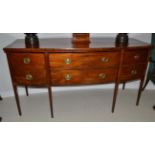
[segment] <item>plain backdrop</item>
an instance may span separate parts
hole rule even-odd
[[[12,33],[10,34],[0,34],[0,90],[3,96],[12,95],[12,91],[6,59],[1,49],[9,43],[18,38],[23,38],[24,34],[16,34],[19,33],[32,33],[36,32],[41,33],[67,33],[104,33],[103,36],[107,33],[130,33],[130,36],[150,42],[151,34],[136,34],[139,33],[155,33],[155,17],[154,0],[145,0],[141,1],[131,0],[90,0],[92,1],[85,0],[30,0],[1,0],[0,11],[0,33]],[[40,155],[44,154],[49,155],[53,154],[58,155],[66,154],[69,155],[76,154],[74,155],[84,154],[95,155],[93,154],[101,155],[105,154],[109,155],[117,154],[121,155],[128,154],[126,155],[136,154],[147,155],[145,154],[154,155],[155,123],[99,123],[90,123],[10,123],[2,123],[0,129],[1,138],[0,142],[1,150],[1,154],[9,155],[12,154],[20,155],[35,154]],[[39,37],[53,36],[53,34],[39,34]],[[70,34],[55,34],[55,36],[61,35],[70,36]],[[136,83],[132,84],[129,86],[137,87]],[[151,83],[148,88],[153,88]],[[19,93],[23,93],[21,89]],[[111,34],[110,35],[115,36],[115,34]]]

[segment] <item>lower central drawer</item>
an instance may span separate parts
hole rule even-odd
[[[85,70],[60,70],[52,71],[51,73],[52,85],[56,86],[59,85],[61,86],[66,85],[80,85],[89,84],[98,84],[114,82],[116,77],[117,72],[117,68],[108,68],[106,69]]]

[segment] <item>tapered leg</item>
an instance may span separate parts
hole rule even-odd
[[[124,81],[122,88],[122,90],[125,90],[125,87],[126,83]]]
[[[139,105],[139,101],[141,96],[142,91],[143,91],[142,87],[143,87],[144,80],[143,78],[140,82],[140,86],[139,87],[137,99],[136,103],[137,107]]]
[[[51,87],[49,85],[48,89],[49,97],[49,101],[51,113],[51,117],[54,118],[53,109],[52,96]]]
[[[28,88],[29,87],[25,86],[26,96],[29,96]]]
[[[18,112],[21,117],[22,114],[20,106],[20,103],[18,94],[17,87],[16,85],[13,85],[14,92],[17,106]]]
[[[112,113],[114,113],[116,101],[117,96],[118,92],[118,88],[119,84],[117,83],[116,82],[115,86],[113,99],[112,108]]]

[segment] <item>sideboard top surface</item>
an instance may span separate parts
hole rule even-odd
[[[3,49],[8,52],[9,51],[11,52],[12,48],[14,50],[24,50],[28,51],[32,50],[38,52],[44,51],[67,50],[71,50],[75,51],[79,49],[82,50],[89,50],[93,49],[101,50],[116,49],[120,48],[115,45],[115,38],[91,38],[89,43],[79,43],[73,44],[72,42],[72,38],[49,38],[45,39],[39,39],[39,47],[31,48],[26,48],[25,42],[24,39],[19,39],[14,42]],[[129,41],[128,46],[122,48],[151,48],[151,45],[147,43],[134,39],[130,38]]]

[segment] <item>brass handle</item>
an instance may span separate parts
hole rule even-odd
[[[137,73],[137,71],[136,70],[132,70],[131,73],[131,75],[136,75]]]
[[[105,79],[106,78],[106,74],[102,73],[101,73],[98,75],[100,79]]]
[[[109,58],[103,57],[101,59],[102,62],[109,62]]]
[[[65,78],[67,81],[71,80],[72,76],[71,74],[67,74],[66,73]]]
[[[27,74],[26,76],[26,80],[30,80],[29,81],[33,79],[33,76],[31,74]]]
[[[29,58],[24,58],[23,60],[24,64],[29,64],[31,61],[31,59]]]
[[[64,61],[64,63],[68,65],[69,64],[71,64],[72,60],[70,58],[66,58]]]
[[[139,59],[139,55],[135,55],[134,58],[135,60]]]

